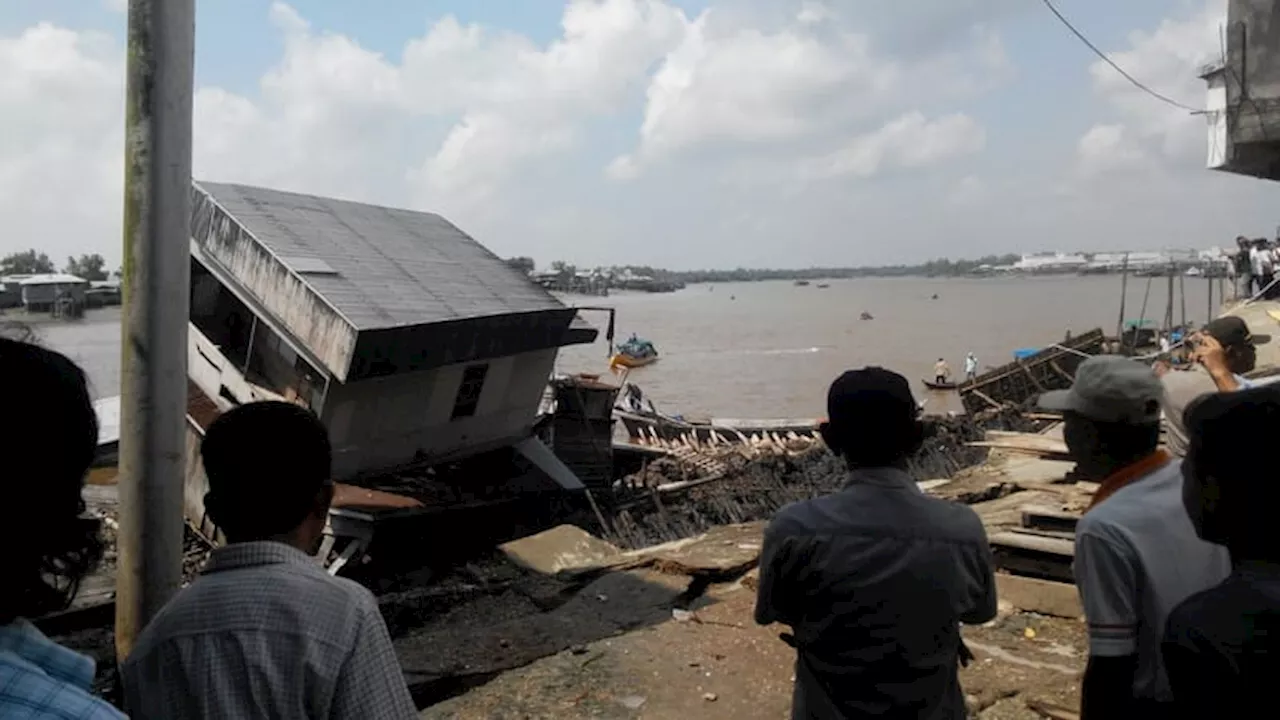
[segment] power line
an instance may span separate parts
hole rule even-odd
[[[1193,113],[1202,113],[1203,110],[1186,105],[1154,90],[1131,75],[1110,58],[1077,29],[1056,7],[1051,0],[1042,0],[1043,4],[1083,43],[1099,57],[1133,85],[1154,97],[1168,104]]]

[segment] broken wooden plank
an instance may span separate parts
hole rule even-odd
[[[1018,610],[1059,617],[1074,619],[1082,617],[1083,613],[1077,588],[1072,584],[1003,573],[997,573],[995,577],[998,597]]]
[[[1008,530],[1008,532],[1031,537],[1042,537],[1068,540],[1074,542],[1074,533],[1070,531],[1052,530],[1048,530],[1036,528],[1020,527],[1013,527]]]
[[[987,440],[968,443],[972,446],[1000,447],[1006,449],[1026,449],[1031,451],[1061,455],[1068,455],[1068,448],[1064,440],[1035,433],[1018,433],[993,431],[987,433]]]
[[[622,562],[622,551],[612,544],[598,538],[575,526],[569,525],[560,525],[549,530],[501,545],[498,550],[515,564],[546,575],[575,574],[609,568]]]
[[[1078,522],[1080,518],[1080,514],[1043,506],[1028,505],[1022,508],[1022,525],[1026,528],[1074,533]]]
[[[991,536],[989,541],[992,546],[1047,554],[1065,558],[1069,560],[1074,557],[1074,542],[1064,538],[1046,537],[1009,531],[1005,531]]]

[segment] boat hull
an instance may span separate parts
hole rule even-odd
[[[639,357],[618,353],[611,358],[610,363],[610,368],[627,368],[629,369],[643,367],[652,364],[658,360],[658,355]]]

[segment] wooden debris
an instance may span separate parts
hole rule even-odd
[[[1074,556],[1074,544],[1072,540],[1056,537],[1045,537],[1015,532],[1001,532],[989,538],[997,568],[1013,574],[1067,582],[1073,582],[1071,566]]]
[[[1017,610],[1045,615],[1076,619],[1084,616],[1077,588],[1072,584],[1003,573],[996,573],[997,596],[1012,605]]]
[[[1038,700],[1030,699],[1026,701],[1026,707],[1047,720],[1080,720],[1080,714],[1075,711],[1053,704]]]
[[[1080,518],[1079,514],[1048,507],[1029,505],[1022,509],[1022,527],[1044,530],[1066,532],[1074,535],[1076,526]]]
[[[546,575],[572,575],[595,571],[623,564],[625,559],[617,547],[573,525],[561,525],[549,530],[501,545],[498,550],[517,565]]]

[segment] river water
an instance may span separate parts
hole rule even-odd
[[[671,294],[619,294],[606,298],[564,296],[567,304],[615,306],[619,341],[633,332],[654,342],[662,358],[653,365],[631,371],[628,380],[639,385],[660,410],[689,417],[802,418],[822,416],[828,384],[844,370],[876,364],[903,373],[925,397],[921,379],[932,376],[936,359],[946,357],[955,375],[962,375],[965,353],[976,353],[981,371],[1011,361],[1013,350],[1061,342],[1068,330],[1077,334],[1100,327],[1112,336],[1119,319],[1122,282],[1120,276],[1047,276],[986,278],[873,278],[831,281],[828,289],[783,282],[699,285]],[[1181,322],[1183,294],[1188,321],[1202,323],[1206,320],[1209,281],[1202,278],[1175,279],[1175,322]],[[604,332],[595,345],[569,348],[561,352],[558,369],[563,372],[592,372],[608,376]],[[1168,293],[1168,278],[1155,278],[1151,283],[1145,318],[1163,321]],[[1147,287],[1147,278],[1128,278],[1125,319],[1138,319]],[[601,312],[585,316],[603,330],[607,319]],[[1213,281],[1215,312],[1219,303],[1218,280]],[[930,407],[941,408],[944,398],[930,398]],[[859,320],[865,310],[875,319]]]
[[[1113,334],[1119,317],[1121,280],[1118,276],[981,278],[874,278],[832,281],[827,289],[782,282],[700,285],[670,294],[619,293],[607,298],[563,296],[570,305],[616,307],[618,340],[634,332],[653,341],[661,353],[660,362],[629,374],[661,410],[690,417],[801,418],[822,416],[828,383],[843,370],[878,364],[905,374],[926,398],[920,379],[930,376],[937,358],[946,357],[956,375],[962,373],[965,353],[976,352],[982,369],[1009,362],[1015,349],[1060,342],[1067,330],[1077,333],[1100,327]],[[93,311],[84,322],[66,323],[45,320],[32,326],[43,342],[62,351],[85,368],[95,397],[118,394],[120,310]],[[583,313],[602,333],[596,344],[563,349],[556,368],[563,372],[590,372],[608,376],[604,313]],[[1208,280],[1185,278],[1187,319],[1202,323],[1206,317]],[[1164,315],[1168,280],[1157,278],[1151,284],[1145,316],[1159,321]],[[1138,319],[1147,285],[1146,278],[1129,278],[1125,318]],[[946,397],[931,397],[929,408],[946,408]],[[1176,292],[1175,320],[1181,320],[1181,293]],[[863,310],[874,315],[874,320],[859,320]]]

